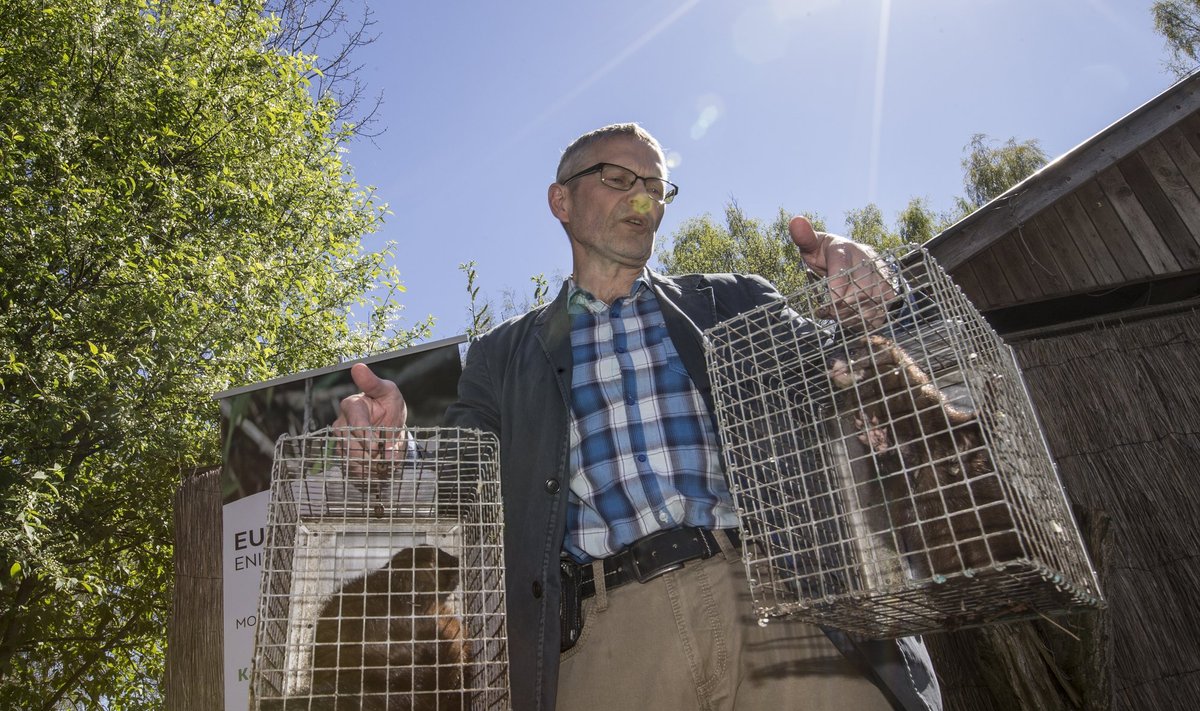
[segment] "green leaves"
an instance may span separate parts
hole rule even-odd
[[[999,145],[985,134],[974,134],[964,150],[966,154],[962,161],[967,199],[970,209],[977,209],[1004,192],[1038,170],[1049,161],[1036,138],[1018,143],[1014,137]]]
[[[803,285],[806,273],[800,254],[791,241],[786,227],[791,216],[781,210],[769,225],[745,215],[734,200],[726,206],[724,225],[718,224],[708,215],[686,221],[657,255],[665,272],[675,274],[713,272],[731,272],[759,274],[773,283],[784,293],[791,293]],[[815,222],[819,230],[824,227],[818,218]]]
[[[881,250],[908,244],[922,244],[988,201],[1004,192],[1045,165],[1048,159],[1035,139],[1018,143],[1014,137],[998,147],[985,134],[975,134],[964,150],[962,165],[968,198],[955,198],[956,207],[946,212],[935,212],[924,198],[915,197],[896,215],[894,226],[889,227],[880,208],[873,203],[846,212],[847,237]],[[745,215],[734,200],[726,206],[725,225],[719,225],[708,215],[686,221],[656,255],[667,273],[710,272],[737,272],[758,274],[772,282],[785,294],[793,293],[803,285],[806,273],[798,252],[793,246],[787,233],[788,214],[781,209],[770,226]],[[815,229],[824,230],[823,222],[814,219]]]
[[[340,159],[346,128],[335,124],[336,104],[315,100],[306,88],[313,58],[269,49],[274,22],[262,18],[262,3],[254,0],[49,0],[0,3],[0,214],[0,394],[0,521],[0,550],[10,575],[0,577],[0,599],[8,631],[0,642],[0,708],[90,707],[157,708],[171,579],[171,501],[182,471],[219,461],[218,411],[210,395],[225,388],[412,342],[424,329],[397,330],[398,304],[382,302],[403,289],[387,266],[390,253],[364,253],[360,239],[377,228],[386,210]],[[358,303],[369,317],[352,329],[346,315]]]
[[[1164,37],[1171,55],[1167,68],[1179,78],[1183,78],[1195,70],[1200,48],[1200,0],[1156,0],[1151,8],[1156,31]]]

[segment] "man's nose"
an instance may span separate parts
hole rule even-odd
[[[641,214],[649,214],[654,208],[656,202],[645,190],[637,191],[631,189],[630,203],[634,210]]]

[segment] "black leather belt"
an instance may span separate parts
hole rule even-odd
[[[714,531],[707,529],[685,527],[656,532],[637,541],[618,553],[603,560],[605,588],[610,590],[633,581],[645,583],[668,572],[682,568],[686,562],[697,559],[706,559],[721,551]],[[583,564],[580,569],[579,595],[581,599],[595,595],[595,582],[592,566]],[[740,547],[740,537],[735,529],[724,529],[735,547]]]

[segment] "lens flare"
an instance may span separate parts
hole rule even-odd
[[[691,128],[690,134],[693,140],[698,140],[704,136],[712,125],[724,114],[724,102],[721,96],[715,93],[708,93],[699,97],[696,104],[698,115]]]
[[[696,140],[702,137],[706,134],[709,127],[716,121],[720,114],[716,106],[710,105],[702,109],[700,115],[691,128],[691,137]]]
[[[873,109],[868,177],[868,197],[872,202],[876,199],[881,148],[883,117],[883,109],[886,81],[886,62],[890,24],[891,0],[882,0],[880,11],[879,32],[876,54],[876,61]]]

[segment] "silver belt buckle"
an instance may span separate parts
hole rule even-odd
[[[660,567],[653,567],[644,571],[636,558],[632,558],[632,563],[635,576],[638,582],[643,584],[670,572],[684,568],[684,562],[678,562]]]
[[[638,582],[643,584],[672,571],[684,568],[684,561],[677,561],[669,564],[659,565],[650,564],[643,567],[643,556],[639,555],[640,544],[648,544],[644,547],[651,549],[649,555],[644,557],[654,558],[653,548],[650,544],[656,536],[653,535],[635,543],[630,549],[630,563],[635,577]]]

